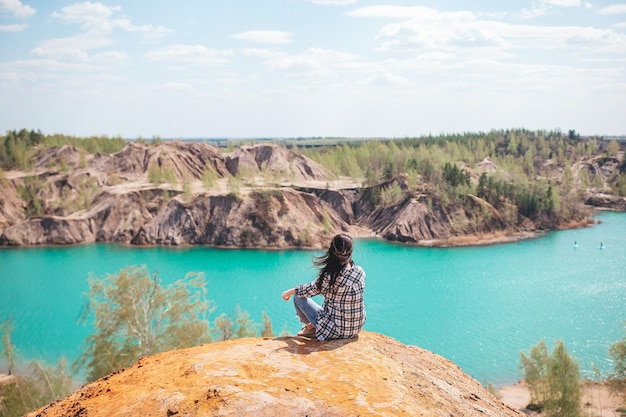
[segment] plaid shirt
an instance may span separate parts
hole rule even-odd
[[[361,267],[353,264],[351,269],[344,268],[339,274],[333,287],[329,288],[330,275],[326,274],[323,278],[321,291],[318,291],[314,281],[305,284],[301,284],[295,287],[295,296],[302,298],[309,298],[319,294],[324,295],[324,301],[317,317],[316,339],[321,340],[345,338],[350,338],[357,335],[364,325],[366,318],[366,313],[364,304],[365,272]]]

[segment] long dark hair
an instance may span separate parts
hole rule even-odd
[[[320,269],[316,284],[318,291],[321,291],[323,278],[327,273],[330,277],[329,287],[333,286],[339,274],[351,261],[351,257],[353,249],[353,245],[352,238],[346,234],[337,234],[332,240],[326,253],[315,260],[314,265]]]

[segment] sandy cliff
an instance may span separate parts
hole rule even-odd
[[[66,398],[29,414],[30,417],[91,416],[257,416],[439,416],[443,417],[502,416],[523,416],[519,412],[502,403],[453,363],[421,348],[403,345],[395,340],[379,334],[363,332],[356,339],[319,342],[291,337],[268,339],[251,338],[215,343],[143,358],[131,367],[84,386]]]

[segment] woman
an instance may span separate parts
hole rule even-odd
[[[362,328],[366,319],[364,303],[365,271],[359,266],[355,265],[351,258],[353,247],[352,238],[346,234],[339,234],[334,237],[326,254],[316,260],[313,264],[320,268],[317,279],[309,283],[299,285],[282,293],[283,300],[288,300],[293,294],[296,312],[300,320],[304,325],[298,336],[310,337],[319,340],[350,338],[356,336]],[[319,294],[323,295],[324,301],[321,307],[310,298]]]

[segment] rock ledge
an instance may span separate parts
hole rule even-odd
[[[489,416],[524,416],[519,412],[506,406],[465,373],[454,363],[421,348],[404,345],[393,339],[376,333],[362,332],[358,338],[320,342],[294,337],[238,339],[169,352],[143,358],[131,367],[84,386],[66,398],[29,414],[35,416],[227,416],[253,415],[257,417],[282,415],[299,416]]]

